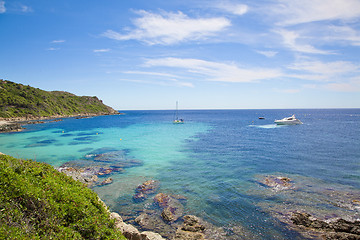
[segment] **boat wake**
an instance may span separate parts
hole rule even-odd
[[[265,129],[270,129],[279,128],[286,127],[286,125],[269,124],[268,124],[264,125],[250,125],[248,126],[253,127]]]

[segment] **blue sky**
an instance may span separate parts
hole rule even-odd
[[[151,0],[64,0],[60,1],[38,0],[0,0],[0,78],[48,90],[62,90],[81,95],[97,96],[107,104],[119,110],[142,109],[173,109],[177,100],[181,109],[241,109],[292,108],[360,108],[360,0],[266,0],[250,1],[173,0],[169,1]]]

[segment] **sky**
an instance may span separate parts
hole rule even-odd
[[[67,91],[78,95],[97,96],[106,104],[119,110],[175,109],[175,102],[179,100],[179,109],[238,109],[325,108],[360,108],[360,0],[216,0],[64,0],[60,1],[38,0],[0,0],[0,78],[50,91],[55,90]]]

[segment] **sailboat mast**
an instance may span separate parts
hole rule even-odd
[[[176,118],[174,119],[178,120],[178,101],[176,101]]]

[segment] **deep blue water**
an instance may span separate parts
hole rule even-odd
[[[172,124],[174,111],[125,111],[125,115],[113,116],[106,116],[84,119],[69,119],[59,122],[27,126],[27,131],[0,135],[0,151],[16,157],[31,158],[58,166],[70,161],[84,160],[88,154],[122,150],[128,158],[134,158],[141,161],[143,165],[130,168],[123,173],[113,175],[114,184],[93,188],[110,207],[131,219],[148,206],[151,200],[139,204],[132,201],[132,196],[137,185],[148,179],[160,180],[162,192],[185,195],[188,199],[185,208],[188,213],[197,215],[214,224],[226,228],[230,233],[235,232],[237,225],[249,233],[245,236],[240,234],[238,239],[303,239],[297,233],[288,229],[279,219],[279,215],[283,216],[294,210],[302,210],[321,216],[344,216],[359,217],[360,207],[351,205],[351,201],[359,199],[360,185],[360,109],[298,109],[296,110],[192,110],[180,111],[180,117],[185,119],[185,124]],[[292,179],[297,188],[291,191],[275,192],[259,183],[267,175],[286,176]],[[273,121],[293,114],[305,124],[293,126],[275,126]],[[261,121],[258,117],[266,118]]]

